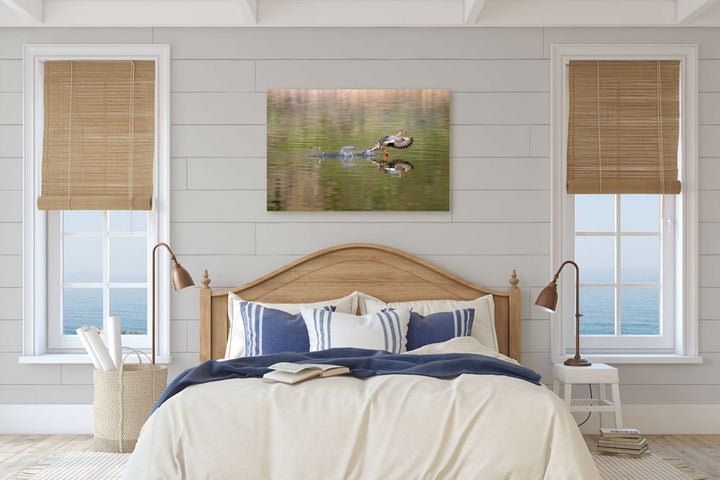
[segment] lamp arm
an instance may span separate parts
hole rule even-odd
[[[576,291],[575,298],[576,302],[575,309],[575,316],[579,317],[583,315],[579,313],[579,267],[574,261],[570,260],[565,260],[558,269],[554,276],[554,282],[557,281],[562,270],[568,263],[574,266],[576,271],[576,278],[575,287]]]
[[[162,246],[166,248],[170,254],[173,261],[177,261],[173,251],[171,249],[166,243],[162,242],[161,242],[157,244],[156,244],[153,249],[152,251],[153,263],[155,259],[155,253],[158,247]]]
[[[156,340],[156,317],[155,319],[156,311],[156,250],[161,246],[165,247],[169,252],[174,263],[177,262],[176,258],[170,247],[165,242],[161,242],[153,246],[152,255],[152,331],[151,333],[152,337],[151,341],[152,345],[152,356],[151,358],[152,364],[155,364]]]

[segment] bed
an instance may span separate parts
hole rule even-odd
[[[124,478],[356,479],[461,478],[514,479],[593,479],[600,478],[576,424],[564,403],[544,386],[503,375],[462,374],[448,380],[416,375],[378,375],[362,379],[346,376],[311,381],[298,385],[271,384],[260,378],[233,378],[190,386],[169,398],[148,419],[129,462]],[[225,356],[229,330],[227,297],[232,293],[250,301],[272,303],[308,303],[347,295],[358,290],[387,302],[442,299],[471,300],[492,294],[497,349],[491,348],[468,336],[430,345],[413,352],[426,359],[452,355],[499,359],[502,364],[520,363],[520,291],[514,270],[506,291],[480,287],[402,251],[374,244],[345,244],[316,252],[241,287],[214,293],[207,270],[200,291],[200,361],[219,360]],[[211,362],[202,365],[220,365],[225,362]]]

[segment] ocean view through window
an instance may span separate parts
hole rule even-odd
[[[111,315],[120,317],[121,330],[124,335],[146,335],[148,330],[147,229],[148,215],[146,211],[64,211],[62,225],[62,335],[75,335],[75,330],[85,324],[102,329],[104,319]]]
[[[580,324],[581,335],[658,335],[662,334],[661,301],[661,272],[662,266],[661,237],[662,201],[661,195],[575,195],[575,258],[580,266],[580,312],[584,315]]]

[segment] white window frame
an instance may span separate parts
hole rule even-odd
[[[154,242],[168,242],[170,234],[170,162],[169,158],[170,56],[168,45],[26,45],[24,49],[24,186],[23,201],[24,240],[23,249],[24,268],[23,283],[23,355],[19,358],[20,363],[90,363],[88,356],[78,349],[71,349],[61,352],[49,352],[48,347],[48,293],[50,288],[60,288],[49,284],[48,267],[48,213],[37,209],[36,201],[41,191],[43,121],[43,100],[44,60],[153,60],[156,66],[155,145],[153,208],[149,213],[148,240]],[[164,252],[159,255],[157,266],[157,313],[156,356],[159,363],[170,363],[170,269],[169,256]],[[148,266],[152,262],[148,250]]]
[[[698,180],[697,45],[552,45],[551,50],[551,246],[551,271],[564,260],[574,258],[574,200],[565,191],[567,128],[567,63],[572,60],[679,60],[681,64],[681,82],[684,94],[681,99],[681,161],[679,171],[682,182],[682,193],[675,198],[674,207],[663,209],[663,213],[675,213],[663,219],[664,236],[670,235],[674,243],[675,257],[669,264],[674,265],[674,278],[670,279],[675,285],[674,306],[663,312],[665,316],[672,314],[673,338],[671,344],[659,345],[642,337],[624,339],[603,344],[603,337],[581,336],[581,352],[592,360],[616,363],[698,363],[703,360],[698,356]],[[574,350],[574,275],[564,272],[560,279],[560,301],[551,321],[551,353],[553,361],[561,361]],[[667,272],[663,272],[663,282],[668,281]]]

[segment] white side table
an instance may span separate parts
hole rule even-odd
[[[623,428],[620,396],[619,391],[619,377],[617,368],[601,363],[593,363],[590,367],[575,367],[562,364],[553,364],[553,391],[559,396],[560,384],[564,384],[563,398],[571,412],[600,412],[600,426],[603,427],[603,413],[614,413],[614,428]],[[598,384],[599,394],[599,399],[572,399],[572,388],[573,384]],[[611,400],[608,400],[607,389],[609,385],[611,390]]]

